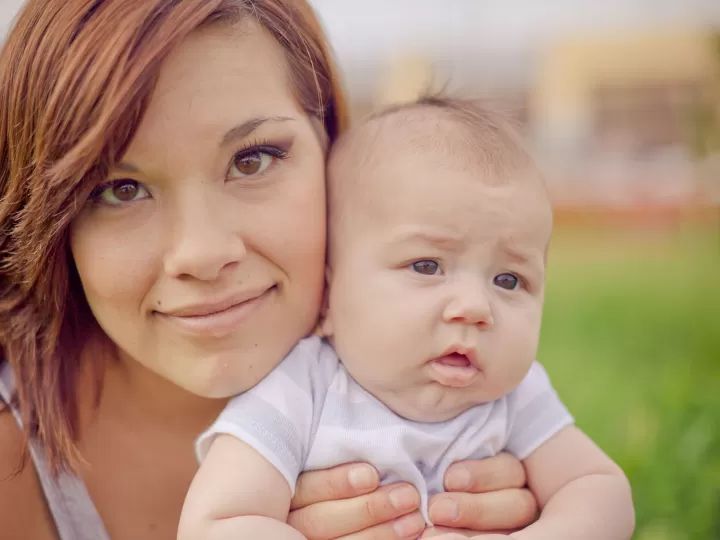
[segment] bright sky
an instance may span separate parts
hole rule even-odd
[[[466,40],[496,43],[503,46],[519,46],[549,37],[560,31],[598,26],[624,26],[640,24],[687,23],[720,25],[720,1],[716,0],[441,0],[311,0],[321,14],[335,43],[336,48],[344,54],[354,54],[358,51],[374,49],[399,41],[420,39],[435,43],[462,42]],[[11,18],[22,4],[24,0],[0,0],[0,30],[4,33]]]
[[[648,26],[709,25],[720,26],[720,0],[446,0],[311,0],[323,18],[338,53],[343,55],[361,55],[405,42],[416,42],[440,49],[472,45],[523,48],[554,37],[559,33],[580,32],[596,29]]]
[[[720,27],[720,0],[311,0],[320,14],[351,87],[362,87],[364,82],[371,79],[376,66],[391,54],[406,49],[426,51],[445,62],[449,74],[465,76],[474,71],[466,69],[468,63],[490,66],[500,79],[515,80],[525,78],[539,45],[566,35],[609,31],[641,27]]]
[[[386,60],[389,53],[395,54],[404,49],[426,51],[461,70],[467,62],[485,63],[493,61],[494,69],[506,69],[504,76],[511,79],[525,72],[537,45],[562,35],[641,26],[712,26],[720,29],[720,0],[310,0],[319,12],[350,85],[356,88],[371,80],[379,62]],[[0,0],[0,37],[4,34],[11,19],[24,0]]]

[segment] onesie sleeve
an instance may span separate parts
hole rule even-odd
[[[287,481],[293,494],[298,476],[303,469],[316,424],[315,420],[322,406],[330,384],[338,366],[337,356],[327,343],[315,336],[300,342],[276,368],[254,387],[232,399],[211,427],[200,436],[196,443],[196,452],[198,459],[202,463],[216,435],[223,434],[234,436],[252,447],[274,465]]]
[[[521,383],[508,397],[509,412],[508,439],[506,445],[507,450],[521,460],[526,458],[539,447],[562,429],[574,423],[573,418],[555,391],[545,370],[538,362],[534,362],[527,375]]]

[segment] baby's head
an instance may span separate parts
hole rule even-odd
[[[454,417],[470,407],[499,398],[514,389],[527,373],[536,355],[542,314],[546,252],[552,228],[552,214],[545,187],[530,157],[506,121],[470,102],[432,98],[382,111],[348,133],[332,150],[329,163],[329,298],[325,330],[351,375],[367,390],[401,416],[418,421],[441,421]]]

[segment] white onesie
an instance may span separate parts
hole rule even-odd
[[[329,344],[316,336],[300,342],[275,370],[253,388],[232,399],[216,421],[198,440],[197,451],[200,461],[205,456],[214,436],[223,433],[233,435],[253,447],[276,467],[286,479],[293,493],[298,475],[305,470],[323,469],[351,462],[367,462],[378,468],[382,483],[405,481],[415,485],[422,497],[421,509],[428,524],[427,504],[430,497],[443,490],[443,478],[447,467],[456,461],[485,458],[506,450],[523,460],[559,430],[573,423],[573,419],[554,391],[543,368],[536,361],[519,386],[509,394],[495,401],[474,407],[448,421],[437,423],[414,422],[398,416],[358,384],[348,373]]]

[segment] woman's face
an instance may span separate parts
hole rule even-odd
[[[322,295],[325,238],[324,151],[320,134],[293,98],[281,47],[257,25],[245,24],[240,27],[213,27],[195,32],[167,59],[145,116],[122,162],[103,185],[96,187],[90,200],[71,227],[71,249],[89,305],[101,326],[118,347],[122,358],[135,360],[157,374],[198,395],[221,398],[246,390],[265,376],[315,323]]]

